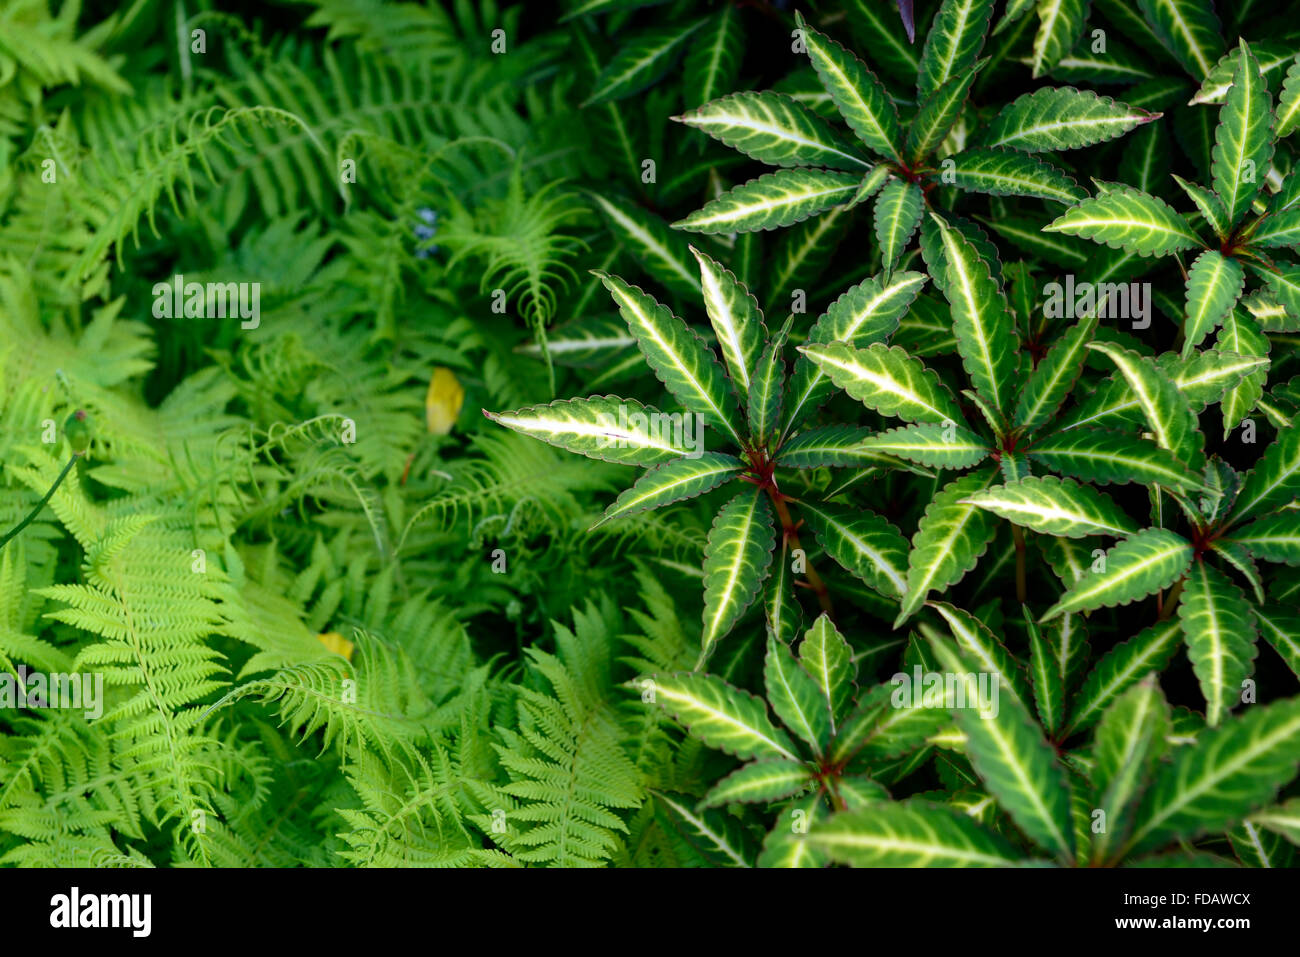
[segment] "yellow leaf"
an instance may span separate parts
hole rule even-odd
[[[338,654],[351,661],[354,645],[340,634],[335,632],[329,632],[318,635],[318,640],[330,651]]]
[[[427,426],[429,433],[443,435],[450,432],[460,413],[464,398],[464,390],[451,370],[444,367],[439,367],[434,370],[426,397]]]

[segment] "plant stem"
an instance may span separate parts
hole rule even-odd
[[[1018,525],[1012,524],[1012,532],[1016,555],[1016,588],[1018,602],[1023,605],[1027,600],[1026,551],[1025,539],[1023,529]]]
[[[0,539],[0,551],[4,548],[6,544],[20,533],[35,519],[48,503],[77,461],[83,453],[75,451],[72,456],[43,498],[27,516],[15,527]]]
[[[1171,589],[1168,595],[1161,604],[1157,620],[1162,621],[1170,617],[1175,609],[1184,586],[1185,579],[1180,579]]]
[[[784,496],[772,487],[768,487],[768,492],[782,527],[785,540],[793,549],[801,548],[795,524],[787,505]],[[809,562],[805,564],[805,576],[807,584],[816,594],[821,608],[833,620],[834,612],[827,586]]]

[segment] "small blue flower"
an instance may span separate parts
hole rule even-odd
[[[414,225],[414,234],[420,242],[415,251],[416,258],[427,259],[435,253],[438,247],[428,243],[436,236],[437,228],[438,214],[436,210],[426,207],[417,210],[417,214],[422,222]]]

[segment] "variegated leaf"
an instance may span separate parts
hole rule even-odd
[[[963,365],[976,391],[1002,416],[1012,409],[1015,376],[1018,364],[1018,339],[1013,315],[996,273],[996,259],[986,258],[962,232],[934,213],[923,229],[923,252],[932,272],[942,270],[944,277],[943,291],[952,308],[952,320]]]
[[[1212,153],[1212,186],[1226,208],[1230,226],[1241,223],[1259,190],[1273,157],[1273,115],[1271,98],[1255,58],[1242,39],[1239,47],[1232,85],[1228,90],[1215,133],[1215,142]]]
[[[756,597],[770,567],[775,540],[771,508],[765,495],[757,487],[739,493],[718,514],[708,537],[704,556],[705,600],[701,661],[707,659],[717,641],[728,633]]]
[[[802,502],[799,512],[807,521],[826,553],[840,565],[878,591],[889,597],[900,597],[906,589],[907,542],[896,528],[884,519],[869,512],[853,510],[831,503]]]
[[[665,306],[640,289],[617,277],[600,274],[602,281],[611,294],[648,363],[668,390],[687,410],[704,416],[708,423],[720,427],[735,444],[743,445],[739,406],[722,368],[701,338]]]
[[[727,368],[743,396],[749,392],[751,371],[756,367],[766,336],[762,313],[753,295],[733,274],[711,257],[692,246],[690,250],[698,262],[705,307]]]
[[[759,177],[733,189],[673,225],[674,228],[703,233],[719,234],[762,230],[791,225],[851,199],[859,186],[859,178],[839,171],[800,168],[780,170]]]
[[[980,144],[989,147],[1007,147],[1029,153],[1080,148],[1113,139],[1143,124],[1156,120],[1161,116],[1094,93],[1067,87],[1046,87],[1021,96],[1005,107],[991,120],[980,139]]]
[[[838,342],[806,345],[799,350],[827,375],[834,384],[882,415],[898,417],[910,422],[953,423],[962,422],[960,410],[952,394],[932,371],[897,347],[889,347],[878,343],[861,350]]]
[[[799,758],[793,744],[785,733],[773,724],[762,700],[713,676],[693,673],[654,674],[648,677],[653,694],[653,702],[676,720],[694,737],[710,747],[722,750],[741,759],[781,759],[798,762]]]
[[[1216,250],[1206,250],[1199,255],[1190,268],[1186,286],[1186,306],[1182,358],[1187,358],[1206,336],[1220,325],[1233,308],[1244,289],[1245,272],[1239,263],[1224,256]]]
[[[484,415],[498,424],[558,447],[593,458],[615,463],[644,466],[657,465],[692,452],[685,444],[682,431],[674,438],[672,429],[659,427],[669,420],[668,416],[635,400],[608,396],[593,396],[586,399],[558,400],[509,412],[494,413],[484,410]]]
[[[988,486],[996,473],[992,469],[986,468],[952,481],[935,495],[926,509],[913,540],[908,562],[908,588],[895,627],[908,619],[922,604],[933,589],[944,588],[957,582],[975,565],[993,537],[995,524],[987,513],[971,505],[962,504],[970,495]]]
[[[809,345],[839,342],[860,347],[883,341],[899,327],[900,319],[913,303],[928,277],[919,272],[899,272],[888,278],[874,277],[857,284],[841,295],[814,324],[807,339]],[[833,382],[816,363],[801,353],[789,382],[785,434],[820,406],[833,391]]]
[[[631,487],[620,494],[614,503],[610,505],[594,528],[616,518],[649,510],[701,495],[741,474],[745,466],[741,460],[733,456],[715,452],[707,452],[695,457],[685,457],[668,462],[647,471]]]
[[[1016,196],[1035,197],[1070,204],[1083,200],[1087,194],[1069,174],[1036,156],[1006,147],[981,147],[963,151],[950,158],[952,163],[944,168],[945,181],[963,190],[997,196]]]
[[[1045,232],[1059,232],[1082,237],[1116,248],[1121,248],[1145,256],[1163,256],[1202,245],[1200,240],[1185,219],[1161,199],[1131,188],[1118,188],[1080,202],[1043,228]]]
[[[1102,570],[1090,572],[1070,589],[1039,620],[1046,622],[1066,612],[1077,612],[1130,603],[1171,585],[1185,573],[1192,560],[1192,546],[1179,535],[1164,529],[1148,529],[1120,542],[1105,554]]]
[[[1078,538],[1093,535],[1124,536],[1138,531],[1137,525],[1105,493],[1070,480],[1046,476],[1024,478],[1019,481],[989,488],[972,495],[966,502],[988,510],[1016,524],[1044,534]]]
[[[840,114],[867,147],[885,159],[903,160],[902,143],[897,110],[885,87],[863,62],[832,39],[807,26],[801,17],[796,17],[804,33],[804,44],[813,66]]]
[[[1249,603],[1240,590],[1220,572],[1201,561],[1195,563],[1188,575],[1178,609],[1188,653],[1206,701],[1206,723],[1212,727],[1218,725],[1240,698],[1242,683],[1250,673],[1257,653],[1255,624]]]
[[[852,700],[855,670],[852,657],[852,649],[824,612],[806,632],[798,648],[799,660],[802,667],[818,686],[824,699],[823,705],[828,712],[832,734],[836,734]]]
[[[854,154],[851,149],[826,121],[789,96],[769,91],[735,93],[710,102],[675,119],[684,124],[703,131],[728,146],[756,160],[770,165],[791,167],[810,166],[860,172],[873,164]]]

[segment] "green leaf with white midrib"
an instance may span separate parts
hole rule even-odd
[[[1207,349],[1195,354],[1184,362],[1171,352],[1157,361],[1171,379],[1175,387],[1191,404],[1194,412],[1200,412],[1209,402],[1218,401],[1244,377],[1267,365],[1268,359],[1254,356],[1227,355],[1217,350]],[[1122,376],[1117,376],[1099,389],[1095,397],[1061,426],[1062,432],[1086,425],[1114,426],[1140,420],[1133,413],[1141,414],[1140,402]]]
[[[1193,183],[1189,182],[1174,174],[1173,178],[1193,202],[1206,222],[1220,239],[1226,239],[1230,231],[1230,226],[1228,213],[1220,197],[1212,191]]]
[[[974,494],[965,501],[990,511],[1016,524],[1044,534],[1078,538],[1093,535],[1124,536],[1139,531],[1138,526],[1105,494],[1089,486],[1081,485],[1069,479],[1062,480],[1052,476],[1026,478],[1000,486],[994,486]]]
[[[829,743],[832,732],[831,718],[819,685],[798,663],[788,647],[769,634],[764,667],[764,684],[768,701],[781,722],[814,750],[814,754],[821,755]]]
[[[653,28],[642,31],[622,47],[604,68],[584,106],[625,98],[651,85],[669,69],[680,48],[705,21],[699,20],[692,24]]]
[[[918,425],[911,425],[883,431],[861,441],[858,447],[862,450],[891,456],[934,469],[960,470],[972,467],[988,458],[992,451],[987,442],[978,434],[964,427],[927,423]]]
[[[757,364],[766,337],[762,313],[756,300],[746,287],[728,270],[706,254],[691,246],[690,250],[700,266],[700,282],[706,310],[728,370],[743,396],[749,391],[750,374]]]
[[[995,4],[993,0],[944,0],[927,35],[917,73],[917,90],[919,98],[924,100],[952,78],[963,74],[973,67],[984,44]]]
[[[813,826],[831,814],[821,793],[813,793],[797,798],[784,805],[778,817],[778,823],[768,833],[764,840],[763,850],[758,859],[757,866],[761,868],[823,868],[829,863],[825,855],[815,849],[803,839],[803,828]],[[799,829],[789,825],[799,824]]]
[[[1083,31],[1087,17],[1090,0],[1043,0],[1037,5],[1040,24],[1033,43],[1032,74],[1036,80],[1051,71],[1064,56],[1074,47]]]
[[[1066,172],[1035,156],[1005,147],[980,147],[966,150],[951,157],[952,163],[944,168],[944,182],[963,190],[997,196],[1013,196],[1034,197],[1070,204],[1085,198],[1087,194]]]
[[[1288,136],[1300,127],[1300,54],[1298,54],[1287,70],[1283,81],[1275,113],[1275,135],[1278,140]]]
[[[695,270],[690,267],[689,248],[682,237],[672,232],[664,222],[652,214],[620,200],[611,199],[592,193],[592,197],[620,240],[631,245],[637,252],[637,258],[651,274],[675,290],[684,294],[697,295],[701,292],[700,280]]]
[[[1215,142],[1212,152],[1212,187],[1226,208],[1231,226],[1238,225],[1247,213],[1263,182],[1273,156],[1273,115],[1271,99],[1256,60],[1242,39],[1240,45],[1232,85],[1228,90],[1215,133]]]
[[[784,387],[786,380],[783,352],[790,325],[789,318],[784,326],[768,343],[757,363],[755,373],[750,383],[747,401],[747,414],[751,439],[765,445],[775,434],[781,419],[781,409]]]
[[[802,621],[802,611],[794,596],[789,544],[783,538],[780,555],[774,564],[773,571],[765,586],[764,609],[769,632],[779,640],[788,643],[794,640]]]
[[[1293,844],[1300,845],[1300,798],[1293,798],[1287,801],[1251,815],[1250,822],[1284,837]]]
[[[710,234],[757,231],[792,225],[833,206],[849,201],[858,187],[859,179],[851,174],[830,170],[796,168],[779,170],[762,176],[734,188],[678,222],[672,224],[674,228]]]
[[[1199,471],[1205,463],[1204,436],[1199,432],[1197,420],[1186,399],[1172,382],[1154,362],[1132,351],[1111,343],[1092,342],[1087,347],[1101,353],[1113,361],[1135,396],[1157,444],[1173,453],[1194,471]]]
[[[484,415],[498,424],[555,446],[593,458],[621,464],[653,466],[692,452],[681,443],[674,443],[670,431],[651,427],[651,423],[664,414],[637,401],[610,396],[593,396],[589,398],[561,400],[508,412],[492,413],[484,410]]]
[[[999,414],[1004,415],[1010,410],[1019,349],[1012,312],[991,264],[983,259],[974,244],[937,214],[931,213],[931,220],[936,228],[942,264],[927,262],[932,269],[942,268],[945,276],[944,293],[952,308],[952,322],[964,368],[976,390]]]
[[[942,617],[958,647],[965,656],[978,666],[981,672],[998,675],[1001,679],[1002,691],[1022,702],[1029,701],[1030,686],[1026,680],[1021,665],[1007,648],[994,635],[987,625],[970,613],[945,602],[931,601],[926,604]]]
[[[1258,519],[1229,533],[1228,541],[1243,545],[1257,558],[1265,561],[1285,563],[1289,565],[1300,565],[1300,510],[1289,509]]]
[[[840,342],[804,345],[799,351],[819,367],[835,385],[880,414],[898,417],[910,422],[945,423],[962,421],[960,409],[951,393],[934,372],[898,347],[891,347],[877,343],[860,350]]]
[[[771,91],[735,93],[710,102],[675,119],[688,126],[702,131],[751,158],[770,165],[791,167],[812,166],[860,172],[870,167],[870,162],[853,154],[827,122],[791,97]]]
[[[1044,232],[1060,232],[1085,238],[1116,248],[1122,248],[1143,256],[1163,256],[1203,245],[1186,220],[1163,200],[1132,188],[1118,188],[1082,201],[1042,228]]]
[[[1065,732],[1069,735],[1085,729],[1098,720],[1112,701],[1148,674],[1161,672],[1173,657],[1181,640],[1181,627],[1177,621],[1165,621],[1146,628],[1135,637],[1117,645],[1099,660],[1076,695],[1073,711]]]
[[[1063,672],[1059,667],[1051,646],[1033,619],[1027,608],[1022,605],[1030,646],[1030,670],[1034,700],[1041,723],[1049,735],[1054,735],[1064,721],[1065,691]]]
[[[1030,432],[1049,422],[1071,390],[1083,368],[1087,354],[1085,345],[1092,340],[1098,321],[1094,315],[1083,319],[1065,331],[1034,369],[1019,396],[1013,417],[1013,425]]]
[[[823,703],[828,712],[832,734],[838,733],[840,721],[852,700],[855,670],[852,658],[852,649],[826,614],[822,613],[804,635],[798,649],[800,664],[816,683],[824,699]]]
[[[722,750],[743,760],[779,758],[799,762],[795,747],[786,734],[773,724],[761,699],[728,684],[717,676],[695,673],[649,675],[654,702],[687,729],[689,733],[709,747]]]
[[[802,469],[838,466],[865,468],[875,466],[902,467],[904,463],[895,457],[861,448],[861,443],[875,435],[874,430],[853,426],[826,426],[803,432],[782,444],[776,459],[777,465]]]
[[[701,644],[701,661],[707,659],[717,641],[729,632],[756,597],[770,566],[775,540],[771,508],[765,495],[757,487],[739,493],[718,513],[707,540],[704,557],[705,591],[704,623]]]
[[[1211,727],[1218,725],[1240,698],[1243,681],[1250,675],[1257,652],[1255,623],[1249,603],[1236,585],[1202,560],[1194,564],[1186,580],[1177,610],[1189,656],[1206,701],[1206,723]]]
[[[734,6],[724,6],[706,25],[705,29],[694,40],[685,60],[685,80],[683,88],[690,100],[688,105],[698,105],[713,100],[726,90],[734,87],[744,53],[745,35],[739,12]]]
[[[1296,676],[1300,679],[1300,615],[1293,610],[1285,609],[1277,605],[1257,605],[1252,609],[1259,627],[1260,633],[1273,648]]]
[[[952,481],[935,495],[925,510],[913,539],[908,561],[908,588],[894,627],[907,620],[923,603],[931,590],[955,584],[973,567],[992,539],[996,526],[988,514],[973,506],[960,504],[971,494],[988,486],[996,473],[992,468],[985,468]]]
[[[829,757],[832,762],[843,763],[856,755],[859,763],[893,759],[925,750],[926,740],[951,722],[945,707],[926,707],[923,700],[921,706],[913,706],[904,699],[900,707],[893,706],[898,687],[895,681],[872,688],[863,694],[858,705],[844,722],[832,745]]]
[[[814,775],[806,765],[786,760],[764,760],[750,763],[733,772],[713,786],[700,802],[700,808],[714,808],[733,803],[766,803],[779,800],[798,793],[817,781]]]
[[[899,272],[888,278],[872,277],[852,287],[840,296],[814,324],[808,336],[808,344],[842,342],[854,346],[864,346],[884,340],[898,328],[900,319],[914,301],[928,278],[925,274],[917,272]],[[785,435],[833,392],[832,380],[814,363],[801,353],[790,380],[785,429]]]
[[[888,92],[878,79],[862,62],[836,42],[807,26],[797,13],[797,22],[804,32],[804,43],[813,67],[840,114],[867,147],[884,158],[902,161],[901,136],[897,111]]]
[[[1059,859],[1071,861],[1076,851],[1070,813],[1070,786],[1052,748],[1020,698],[1001,697],[996,708],[954,708],[952,713],[958,727],[967,737],[965,752],[987,789],[1027,837]],[[983,701],[971,693],[977,681],[956,649],[940,638],[931,643],[945,671],[968,683],[967,700]]]
[[[1244,287],[1245,272],[1239,263],[1224,256],[1216,250],[1206,250],[1197,257],[1189,270],[1186,288],[1186,307],[1182,356],[1185,360],[1208,334],[1220,325],[1236,303]]]
[[[1152,122],[1160,116],[1094,93],[1067,87],[1047,87],[1023,95],[1006,106],[989,123],[980,139],[980,145],[991,147],[1003,146],[1029,153],[1080,148],[1113,139],[1144,123]]]
[[[1104,813],[1105,826],[1093,836],[1092,863],[1099,865],[1107,861],[1116,846],[1121,844],[1133,827],[1139,800],[1150,773],[1167,747],[1166,739],[1170,731],[1171,720],[1168,705],[1154,680],[1146,680],[1123,693],[1106,711],[1096,731],[1091,778],[1095,789],[1101,796],[1099,809]]]
[[[910,161],[914,164],[927,157],[941,145],[961,113],[973,84],[978,74],[976,67],[957,76],[951,77],[922,102],[915,117],[909,125],[905,149]]]
[[[906,589],[907,542],[895,527],[884,519],[869,512],[853,510],[831,503],[801,502],[800,513],[810,525],[818,541],[830,557],[847,570],[886,596],[899,598]]]
[[[1300,207],[1272,213],[1258,221],[1258,225],[1252,228],[1249,239],[1250,245],[1259,248],[1287,247],[1300,250]]]
[[[1164,46],[1185,67],[1195,80],[1202,80],[1210,73],[1224,46],[1219,24],[1212,0],[1138,0],[1138,5],[1147,23]]]
[[[810,829],[804,840],[837,861],[859,867],[1006,867],[1020,862],[1016,851],[1003,839],[960,812],[919,800],[906,803],[880,803],[866,809],[835,814],[829,820]]]
[[[695,457],[685,457],[668,462],[649,470],[641,476],[609,506],[595,528],[613,519],[660,507],[704,494],[728,480],[739,475],[744,469],[744,462],[733,456],[716,452],[707,452]]]
[[[1138,825],[1126,849],[1129,854],[1155,848],[1179,838],[1192,839],[1204,833],[1220,830],[1269,803],[1279,788],[1294,778],[1300,755],[1300,699],[1293,698],[1267,705],[1256,705],[1234,720],[1199,735],[1195,744],[1175,751],[1172,762],[1158,773],[1140,809]]]
[[[654,791],[655,798],[688,824],[713,850],[718,856],[732,866],[748,868],[752,865],[746,860],[738,841],[739,829],[730,819],[719,812],[697,814],[688,807],[660,792]]]
[[[1278,435],[1244,479],[1232,511],[1233,522],[1239,522],[1250,517],[1262,515],[1292,502],[1300,495],[1300,425],[1293,425],[1278,430]]]
[[[1226,53],[1220,58],[1189,102],[1193,106],[1205,104],[1222,105],[1233,82],[1233,77],[1239,61],[1239,50],[1235,49]],[[1262,74],[1272,87],[1274,78],[1273,73],[1284,74],[1286,69],[1295,59],[1296,55],[1292,46],[1284,41],[1259,41],[1252,44],[1251,52],[1258,60]],[[1282,118],[1278,110],[1278,119]]]
[[[1090,428],[1072,428],[1037,441],[1027,451],[1030,459],[1054,471],[1083,480],[1100,484],[1134,482],[1150,485],[1162,485],[1181,490],[1202,488],[1203,482],[1172,453],[1143,438],[1122,432]]]
[[[1131,603],[1171,585],[1184,574],[1192,560],[1192,546],[1180,536],[1166,529],[1147,529],[1119,543],[1106,553],[1104,571],[1092,571],[1067,591],[1064,596],[1043,615],[1040,621],[1046,622],[1065,612],[1075,612]]]
[[[737,446],[743,444],[739,424],[741,420],[738,404],[721,367],[701,338],[666,307],[638,288],[607,274],[598,274],[613,297],[648,363],[668,390],[686,409],[705,416],[709,422],[722,428]]]
[[[895,178],[885,186],[876,201],[874,211],[875,231],[880,248],[882,262],[886,276],[891,273],[920,223],[923,207],[921,188],[914,183]]]

